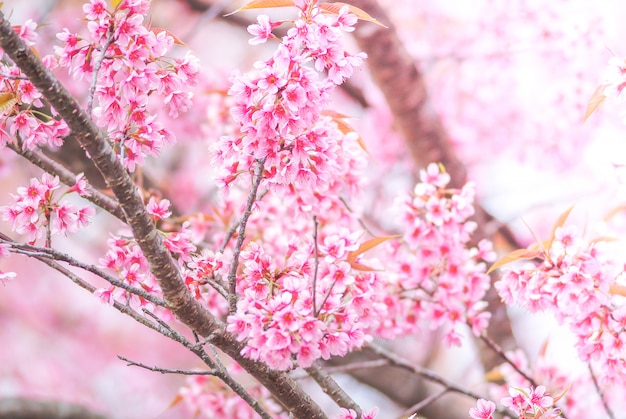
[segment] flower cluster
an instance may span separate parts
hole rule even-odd
[[[32,178],[28,187],[18,187],[16,195],[12,195],[15,204],[0,207],[0,212],[3,220],[11,222],[12,230],[20,234],[27,234],[29,242],[33,244],[46,233],[51,234],[63,234],[72,233],[89,224],[91,216],[95,214],[94,208],[90,206],[79,208],[56,197],[54,191],[60,188],[59,177],[44,173],[40,179]],[[66,193],[76,192],[86,194],[85,180],[81,175],[77,180],[76,185]]]
[[[108,241],[109,250],[99,261],[101,266],[113,270],[121,281],[133,287],[140,288],[149,293],[160,297],[161,292],[156,279],[150,268],[149,264],[136,241],[131,237],[113,235]],[[181,266],[192,261],[192,255],[196,250],[196,246],[192,243],[191,234],[188,223],[184,223],[178,230],[169,232],[161,232],[165,248],[175,257]],[[123,301],[138,307],[146,307],[151,309],[152,305],[144,299],[127,291],[111,285],[107,288],[99,289],[96,293],[103,301],[111,304],[115,301]],[[168,199],[161,200],[151,197],[147,205],[148,212],[156,222],[170,215]]]
[[[99,260],[100,265],[106,268],[113,270],[121,281],[133,287],[142,289],[147,292],[156,295],[162,295],[156,279],[149,269],[149,264],[138,245],[132,238],[112,235],[108,242],[109,251]],[[120,301],[137,308],[144,308],[153,309],[152,304],[141,297],[123,289],[110,285],[109,287],[98,289],[95,294],[105,303],[112,304],[116,301]]]
[[[420,321],[428,321],[432,328],[443,326],[448,329],[444,340],[451,345],[460,345],[460,336],[457,330],[458,325],[469,325],[476,336],[482,333],[487,326],[490,315],[486,310],[486,302],[482,301],[491,283],[483,261],[492,261],[495,256],[490,242],[483,240],[475,247],[470,247],[469,242],[477,224],[467,219],[474,214],[473,202],[474,194],[473,184],[467,184],[460,190],[446,189],[451,177],[439,165],[432,163],[420,173],[421,182],[416,185],[412,196],[401,197],[398,205],[405,230],[403,243],[397,243],[392,247],[390,259],[397,261],[393,282],[396,289],[392,293],[396,298],[388,298],[388,306],[393,315],[388,317],[381,333],[391,336],[414,331]]]
[[[176,117],[190,108],[192,94],[188,89],[196,83],[198,71],[196,58],[188,53],[183,57],[175,60],[166,58],[165,54],[175,41],[167,32],[149,29],[143,23],[150,4],[149,0],[125,0],[112,12],[108,11],[105,0],[92,0],[83,7],[87,21],[88,36],[84,38],[66,29],[57,36],[65,45],[56,48],[59,65],[67,68],[77,80],[95,81],[93,96],[88,98],[88,106],[94,105],[92,115],[95,123],[106,130],[120,159],[129,171],[134,171],[136,166],[142,164],[146,155],[156,156],[164,144],[174,141],[174,135],[162,126],[152,108],[164,105],[170,117]]]
[[[327,359],[333,356],[343,356],[349,351],[362,346],[370,337],[385,313],[385,306],[381,302],[383,283],[375,272],[357,272],[345,259],[337,260],[331,255],[320,254],[319,265],[315,268],[313,243],[309,240],[301,241],[295,239],[290,240],[292,247],[282,264],[268,253],[257,242],[250,242],[241,254],[242,274],[237,278],[238,292],[242,296],[237,305],[237,311],[228,318],[228,330],[236,335],[240,340],[247,339],[244,354],[250,358],[262,360],[273,368],[284,370],[293,368],[296,364],[306,368],[319,358]],[[343,233],[325,241],[328,247],[329,241],[342,242],[348,249],[355,245],[355,238]]]
[[[241,173],[250,173],[256,161],[264,161],[264,180],[275,189],[284,190],[287,195],[300,195],[299,200],[303,208],[317,208],[325,195],[336,195],[337,179],[346,178],[349,186],[358,183],[358,177],[352,173],[362,164],[363,154],[355,150],[356,138],[341,133],[332,117],[323,114],[331,90],[352,74],[353,68],[363,62],[364,54],[352,55],[344,51],[339,41],[342,30],[351,30],[357,18],[349,14],[346,7],[339,15],[324,14],[315,6],[315,2],[300,2],[300,14],[270,60],[255,63],[256,72],[234,77],[229,93],[235,101],[231,111],[240,128],[241,136],[223,136],[214,148],[214,162],[220,169],[218,182],[226,189]],[[249,30],[256,35],[255,42],[268,39],[275,24],[263,17]],[[320,79],[320,72],[325,70],[328,74]]]
[[[220,171],[220,184],[227,189],[241,173],[249,174],[259,163],[263,164],[263,185],[267,187],[263,200],[254,204],[263,211],[250,217],[246,235],[256,239],[245,244],[239,259],[240,267],[236,276],[238,301],[235,312],[228,317],[228,330],[247,343],[243,355],[265,362],[272,368],[286,370],[296,366],[309,367],[316,359],[342,355],[363,345],[378,326],[385,313],[382,297],[384,283],[373,269],[359,270],[358,260],[351,260],[348,255],[359,247],[360,233],[352,233],[356,217],[349,213],[340,197],[346,189],[351,192],[359,188],[364,157],[356,135],[339,128],[341,117],[325,111],[331,90],[352,74],[353,67],[361,64],[364,54],[350,55],[339,44],[341,32],[351,30],[357,19],[344,8],[336,15],[321,13],[315,1],[298,1],[299,15],[271,59],[255,64],[255,73],[235,76],[229,92],[234,101],[232,113],[242,135],[222,137],[214,150],[214,160]],[[273,37],[271,31],[278,25],[264,16],[248,29],[255,37],[251,43],[260,43]],[[311,230],[310,214],[316,214],[320,227],[316,234]]]
[[[535,388],[531,387],[527,388],[519,388],[511,387],[509,390],[509,396],[504,397],[501,401],[502,405],[518,415],[519,419],[532,419],[536,418],[555,419],[562,417],[559,410],[554,407],[555,401],[552,397],[547,394],[545,386],[538,386]],[[469,410],[469,414],[472,419],[492,419],[496,408],[495,402],[479,399],[476,407]]]
[[[199,254],[193,255],[182,271],[183,278],[188,288],[196,300],[203,302],[210,311],[216,315],[221,315],[227,313],[228,309],[227,300],[218,293],[217,289],[221,290],[225,295],[226,286],[222,283],[223,278],[227,278],[229,265],[224,253],[218,253],[205,249]]]
[[[621,270],[612,263],[602,249],[604,243],[598,241],[586,246],[574,226],[556,228],[553,239],[535,254],[542,262],[528,264],[520,268],[507,268],[495,286],[505,303],[509,305],[516,303],[525,307],[531,312],[544,311],[553,313],[559,322],[568,325],[575,337],[578,354],[582,361],[591,363],[599,373],[601,383],[616,381],[623,382],[626,372],[626,364],[623,354],[624,343],[626,339],[626,308],[619,297],[613,294],[621,294],[622,287],[617,283]]]
[[[8,60],[1,60],[0,65],[0,83],[2,87],[0,91],[0,146],[4,146],[8,143],[15,143],[23,148],[31,150],[45,146],[54,148],[62,145],[64,137],[69,134],[69,129],[65,122],[55,117],[55,112],[52,107],[49,114],[45,111],[41,93],[35,87],[23,74],[20,69]],[[29,46],[33,46],[37,38],[36,25],[32,20],[28,20],[22,25],[14,28],[20,36]],[[50,69],[55,66],[55,61],[48,57],[42,61]]]

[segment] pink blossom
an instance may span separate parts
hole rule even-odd
[[[158,201],[152,196],[149,200],[148,204],[146,205],[146,209],[155,221],[162,219],[167,218],[171,215],[171,211],[169,209],[170,205],[170,201],[166,199],[162,199]]]
[[[272,30],[277,27],[280,26],[280,22],[271,22],[268,16],[264,15],[259,15],[257,18],[257,24],[249,25],[247,29],[250,34],[254,37],[248,41],[250,45],[255,45],[263,43],[275,36],[272,34]]]
[[[105,18],[107,14],[107,5],[104,0],[90,0],[90,2],[83,5],[83,10],[88,20],[101,20]]]
[[[27,45],[32,46],[34,45],[38,35],[36,31],[37,27],[37,23],[32,20],[33,19],[28,19],[24,24],[18,27],[19,29],[18,33],[21,38],[25,41]]]
[[[89,185],[87,180],[84,175],[84,173],[81,173],[77,175],[75,183],[69,190],[69,192],[75,192],[82,196],[90,196],[91,192],[89,190]]]
[[[479,399],[477,402],[477,407],[469,409],[469,414],[472,419],[493,419],[493,414],[495,411],[496,406],[494,402],[483,399]]]

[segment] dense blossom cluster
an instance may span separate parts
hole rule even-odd
[[[160,295],[160,291],[155,277],[150,271],[148,262],[139,247],[131,237],[113,236],[108,240],[108,245],[109,249],[105,255],[99,262],[101,266],[113,270],[122,281],[131,286],[142,289],[148,292],[156,295]],[[123,289],[111,285],[105,288],[102,288],[96,291],[96,295],[104,302],[112,304],[116,301],[120,301],[137,308],[153,308],[150,302],[134,294]]]
[[[339,41],[342,30],[351,30],[357,19],[344,8],[339,15],[323,14],[312,1],[300,2],[300,14],[270,60],[255,63],[256,73],[236,75],[229,92],[236,101],[231,111],[240,128],[241,136],[223,136],[214,149],[214,162],[220,168],[219,181],[226,189],[240,174],[251,172],[255,161],[264,161],[264,180],[275,189],[282,189],[289,195],[297,195],[303,208],[318,210],[324,196],[337,194],[337,180],[343,178],[351,188],[359,180],[352,173],[354,169],[361,166],[363,157],[350,143],[356,144],[355,135],[343,135],[329,116],[324,116],[324,110],[329,101],[330,91],[352,74],[354,68],[362,63],[365,54],[352,55],[344,51]],[[276,24],[263,17],[248,30],[255,35],[254,43],[270,38],[271,30]],[[325,70],[328,74],[320,78],[320,73]]]
[[[577,230],[574,226],[556,228],[553,240],[536,255],[542,262],[529,264],[519,268],[507,269],[495,286],[505,303],[511,305],[517,303],[532,312],[544,311],[552,313],[558,321],[567,325],[576,337],[576,346],[580,359],[594,366],[603,384],[610,382],[624,382],[626,370],[626,362],[623,355],[626,336],[626,310],[621,297],[613,295],[619,290],[617,282],[621,272],[620,267],[614,265],[602,249],[604,243],[598,242],[585,245]]]
[[[164,105],[169,115],[175,117],[191,108],[191,94],[189,90],[197,81],[197,59],[189,53],[179,59],[170,59],[164,56],[176,40],[166,32],[148,28],[143,23],[150,5],[149,0],[125,0],[112,12],[108,11],[105,0],[92,0],[83,7],[87,21],[88,34],[85,38],[66,29],[57,36],[65,45],[56,48],[59,66],[67,67],[76,80],[85,80],[93,91],[93,96],[88,98],[89,106],[93,106],[92,115],[95,123],[106,130],[122,162],[129,171],[134,171],[137,165],[142,165],[146,155],[156,156],[164,145],[174,140],[174,135],[159,122],[155,110]]]
[[[342,132],[332,113],[325,112],[331,90],[352,74],[353,67],[361,64],[364,54],[349,55],[339,43],[341,31],[350,31],[357,19],[344,7],[338,15],[322,14],[313,1],[298,1],[299,15],[270,60],[255,64],[256,73],[235,76],[230,92],[235,102],[231,113],[240,127],[241,136],[223,136],[214,149],[215,161],[220,168],[221,184],[227,189],[240,174],[250,173],[259,161],[263,164],[263,187],[267,188],[263,200],[254,204],[263,214],[251,216],[247,234],[256,239],[244,245],[236,280],[239,299],[236,312],[228,317],[228,330],[246,342],[245,355],[265,362],[273,368],[285,370],[296,366],[309,367],[316,359],[342,355],[363,345],[377,325],[386,308],[380,302],[384,283],[376,272],[355,269],[347,255],[358,248],[362,233],[353,233],[356,219],[347,209],[341,198],[343,192],[353,192],[359,188],[365,155],[355,134]],[[248,29],[254,36],[252,43],[260,43],[272,37],[271,30],[278,25],[264,16]],[[310,216],[318,213],[319,231],[315,240]],[[326,69],[327,75],[319,76]]]
[[[18,187],[16,195],[12,195],[15,202],[11,205],[0,207],[0,211],[3,220],[11,223],[12,230],[18,233],[27,235],[29,243],[33,244],[40,238],[45,236],[47,241],[51,234],[63,234],[72,233],[89,224],[91,216],[96,212],[92,206],[86,206],[79,208],[65,201],[60,201],[64,194],[56,197],[54,192],[60,188],[59,178],[45,173],[39,178],[32,178],[28,187]],[[75,186],[65,193],[76,192],[83,195],[87,194],[85,179],[80,175]]]
[[[461,345],[460,336],[457,329],[459,325],[469,325],[476,337],[486,329],[490,315],[483,300],[490,283],[484,261],[492,261],[495,256],[490,242],[483,240],[475,248],[469,245],[472,233],[477,225],[467,219],[474,214],[473,200],[474,192],[473,185],[469,183],[459,190],[445,188],[451,177],[437,164],[432,163],[420,173],[420,182],[415,187],[413,195],[403,197],[397,202],[405,230],[402,241],[392,245],[390,260],[396,261],[393,271],[395,289],[386,300],[390,313],[385,319],[381,333],[390,338],[397,334],[414,332],[421,321],[428,321],[433,328],[442,327],[447,330],[445,341],[451,345]]]
[[[247,338],[245,354],[253,359],[260,359],[275,369],[292,369],[296,364],[306,368],[319,358],[328,359],[332,356],[343,356],[349,351],[362,346],[367,340],[369,335],[379,324],[381,318],[385,313],[385,306],[379,302],[383,284],[377,273],[356,271],[345,259],[345,252],[342,259],[335,259],[336,255],[320,253],[319,266],[315,270],[314,261],[314,248],[312,240],[302,242],[293,238],[291,242],[293,246],[291,252],[281,259],[273,257],[265,252],[263,246],[255,242],[250,242],[241,256],[243,267],[242,274],[238,279],[238,290],[241,295],[236,313],[229,317],[228,330],[236,334],[240,340]],[[342,231],[343,234],[330,236],[326,244],[346,248],[356,245],[354,238]]]

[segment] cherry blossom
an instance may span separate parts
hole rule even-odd
[[[493,419],[493,414],[495,411],[496,406],[493,402],[482,399],[477,400],[477,407],[469,409],[469,414],[472,419]]]
[[[13,195],[14,204],[0,207],[0,211],[3,220],[11,223],[13,231],[19,234],[28,234],[28,241],[32,244],[44,235],[45,231],[51,229],[51,234],[62,234],[73,233],[86,226],[90,223],[91,218],[95,213],[95,208],[88,206],[79,208],[66,202],[62,201],[54,196],[54,191],[60,188],[59,178],[45,173],[39,178],[31,178],[29,187],[18,187],[17,195]]]

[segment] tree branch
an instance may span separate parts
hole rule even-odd
[[[216,376],[216,372],[211,370],[207,371],[190,370],[172,369],[168,369],[154,366],[150,366],[137,362],[128,359],[120,355],[116,356],[121,360],[127,363],[127,366],[135,366],[154,372],[158,372],[162,374],[168,374],[191,375],[203,375]]]
[[[202,336],[216,334],[215,345],[234,359],[263,385],[295,416],[310,419],[326,417],[321,408],[286,374],[271,370],[267,365],[245,358],[241,354],[244,344],[225,331],[225,325],[208,312],[199,302],[195,300],[183,281],[173,258],[164,246],[163,241],[145,207],[135,185],[115,154],[110,145],[71,95],[42,63],[12,28],[11,24],[0,10],[0,45],[9,56],[55,109],[64,120],[90,157],[117,198],[135,238],[157,279],[168,307],[180,321]]]
[[[305,369],[309,376],[315,380],[323,391],[340,407],[354,410],[359,418],[362,413],[362,409],[335,381],[316,361],[312,366]]]

